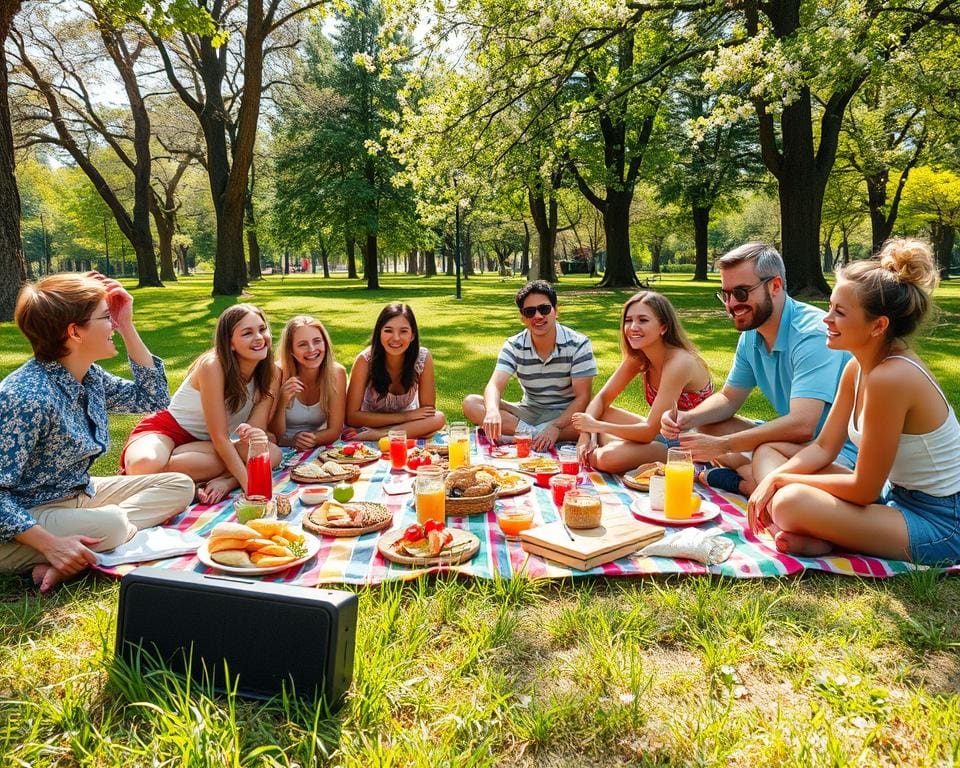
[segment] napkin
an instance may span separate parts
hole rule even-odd
[[[696,560],[707,565],[721,563],[729,558],[734,548],[734,542],[726,538],[719,538],[723,532],[720,528],[715,528],[706,531],[695,528],[687,528],[679,532],[665,537],[648,545],[635,554],[642,556],[656,556]]]
[[[205,539],[194,533],[180,531],[170,528],[154,527],[139,530],[133,538],[114,549],[103,553],[97,553],[98,565],[110,567],[122,564],[164,559],[195,552]]]

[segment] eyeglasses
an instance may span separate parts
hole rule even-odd
[[[553,309],[552,305],[548,303],[546,303],[535,306],[524,307],[519,310],[525,318],[532,319],[538,311],[543,317],[549,315]]]
[[[723,304],[727,303],[732,296],[737,302],[746,302],[751,292],[760,286],[765,284],[775,278],[772,276],[763,279],[751,286],[737,286],[728,291],[722,289],[714,294]]]

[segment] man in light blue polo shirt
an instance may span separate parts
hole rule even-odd
[[[552,285],[542,279],[527,283],[514,297],[525,329],[504,341],[493,373],[482,395],[472,394],[464,399],[463,408],[465,416],[483,429],[490,440],[496,442],[504,435],[512,435],[522,429],[533,434],[533,448],[538,451],[549,450],[558,440],[575,441],[580,435],[571,422],[572,414],[585,409],[591,398],[592,382],[598,371],[589,338],[557,322],[557,295]],[[524,395],[519,403],[508,402],[501,397],[512,376],[517,377]]]
[[[662,433],[669,439],[679,439],[681,447],[691,449],[695,461],[715,461],[730,469],[711,470],[704,475],[709,484],[748,495],[757,485],[749,455],[760,444],[772,442],[806,443],[816,437],[825,421],[849,354],[827,349],[823,310],[789,297],[785,290],[785,265],[776,249],[764,243],[748,243],[724,255],[716,263],[721,275],[721,291],[716,293],[740,334],[732,368],[722,389],[688,412],[667,413],[662,420]],[[777,412],[778,418],[759,424],[735,415],[754,388],[758,386]],[[856,455],[845,451],[848,460]]]

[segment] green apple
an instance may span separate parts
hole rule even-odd
[[[349,502],[354,497],[354,490],[353,486],[344,482],[342,482],[334,487],[333,494],[335,500],[341,503]]]

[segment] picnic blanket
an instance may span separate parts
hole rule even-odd
[[[497,525],[494,512],[464,517],[447,517],[447,525],[471,531],[480,539],[480,551],[472,560],[457,566],[414,567],[387,562],[377,550],[378,532],[354,538],[323,538],[318,554],[301,566],[271,575],[257,576],[263,580],[307,586],[323,584],[375,585],[389,580],[411,580],[428,573],[447,571],[478,578],[543,578],[624,577],[672,573],[721,575],[733,578],[755,578],[785,576],[811,570],[873,578],[885,578],[914,569],[910,563],[849,554],[838,554],[815,558],[794,557],[776,551],[768,537],[759,538],[747,529],[745,498],[697,486],[698,493],[720,507],[720,516],[702,526],[719,528],[736,545],[730,558],[721,564],[706,566],[694,561],[660,557],[642,557],[635,554],[586,571],[575,570],[524,552],[519,542],[506,540]],[[387,505],[394,516],[393,529],[403,530],[416,520],[411,494],[387,495],[381,487],[391,474],[389,461],[382,460],[364,467],[355,487],[354,500],[376,501]],[[206,536],[218,522],[233,520],[236,494],[214,506],[195,504],[168,523],[169,527]],[[580,484],[597,491],[605,507],[628,509],[641,494],[624,486],[618,477],[593,471],[581,472]],[[536,524],[552,522],[560,518],[548,490],[534,485],[530,493],[496,500],[497,506],[532,508]],[[213,573],[192,554],[148,563],[161,568]],[[287,468],[276,471],[274,493],[294,492],[299,485],[290,479]],[[96,566],[101,572],[118,577],[137,566],[130,564],[112,567]],[[296,498],[288,520],[296,524],[305,509]],[[481,452],[487,449],[483,444],[474,450]]]

